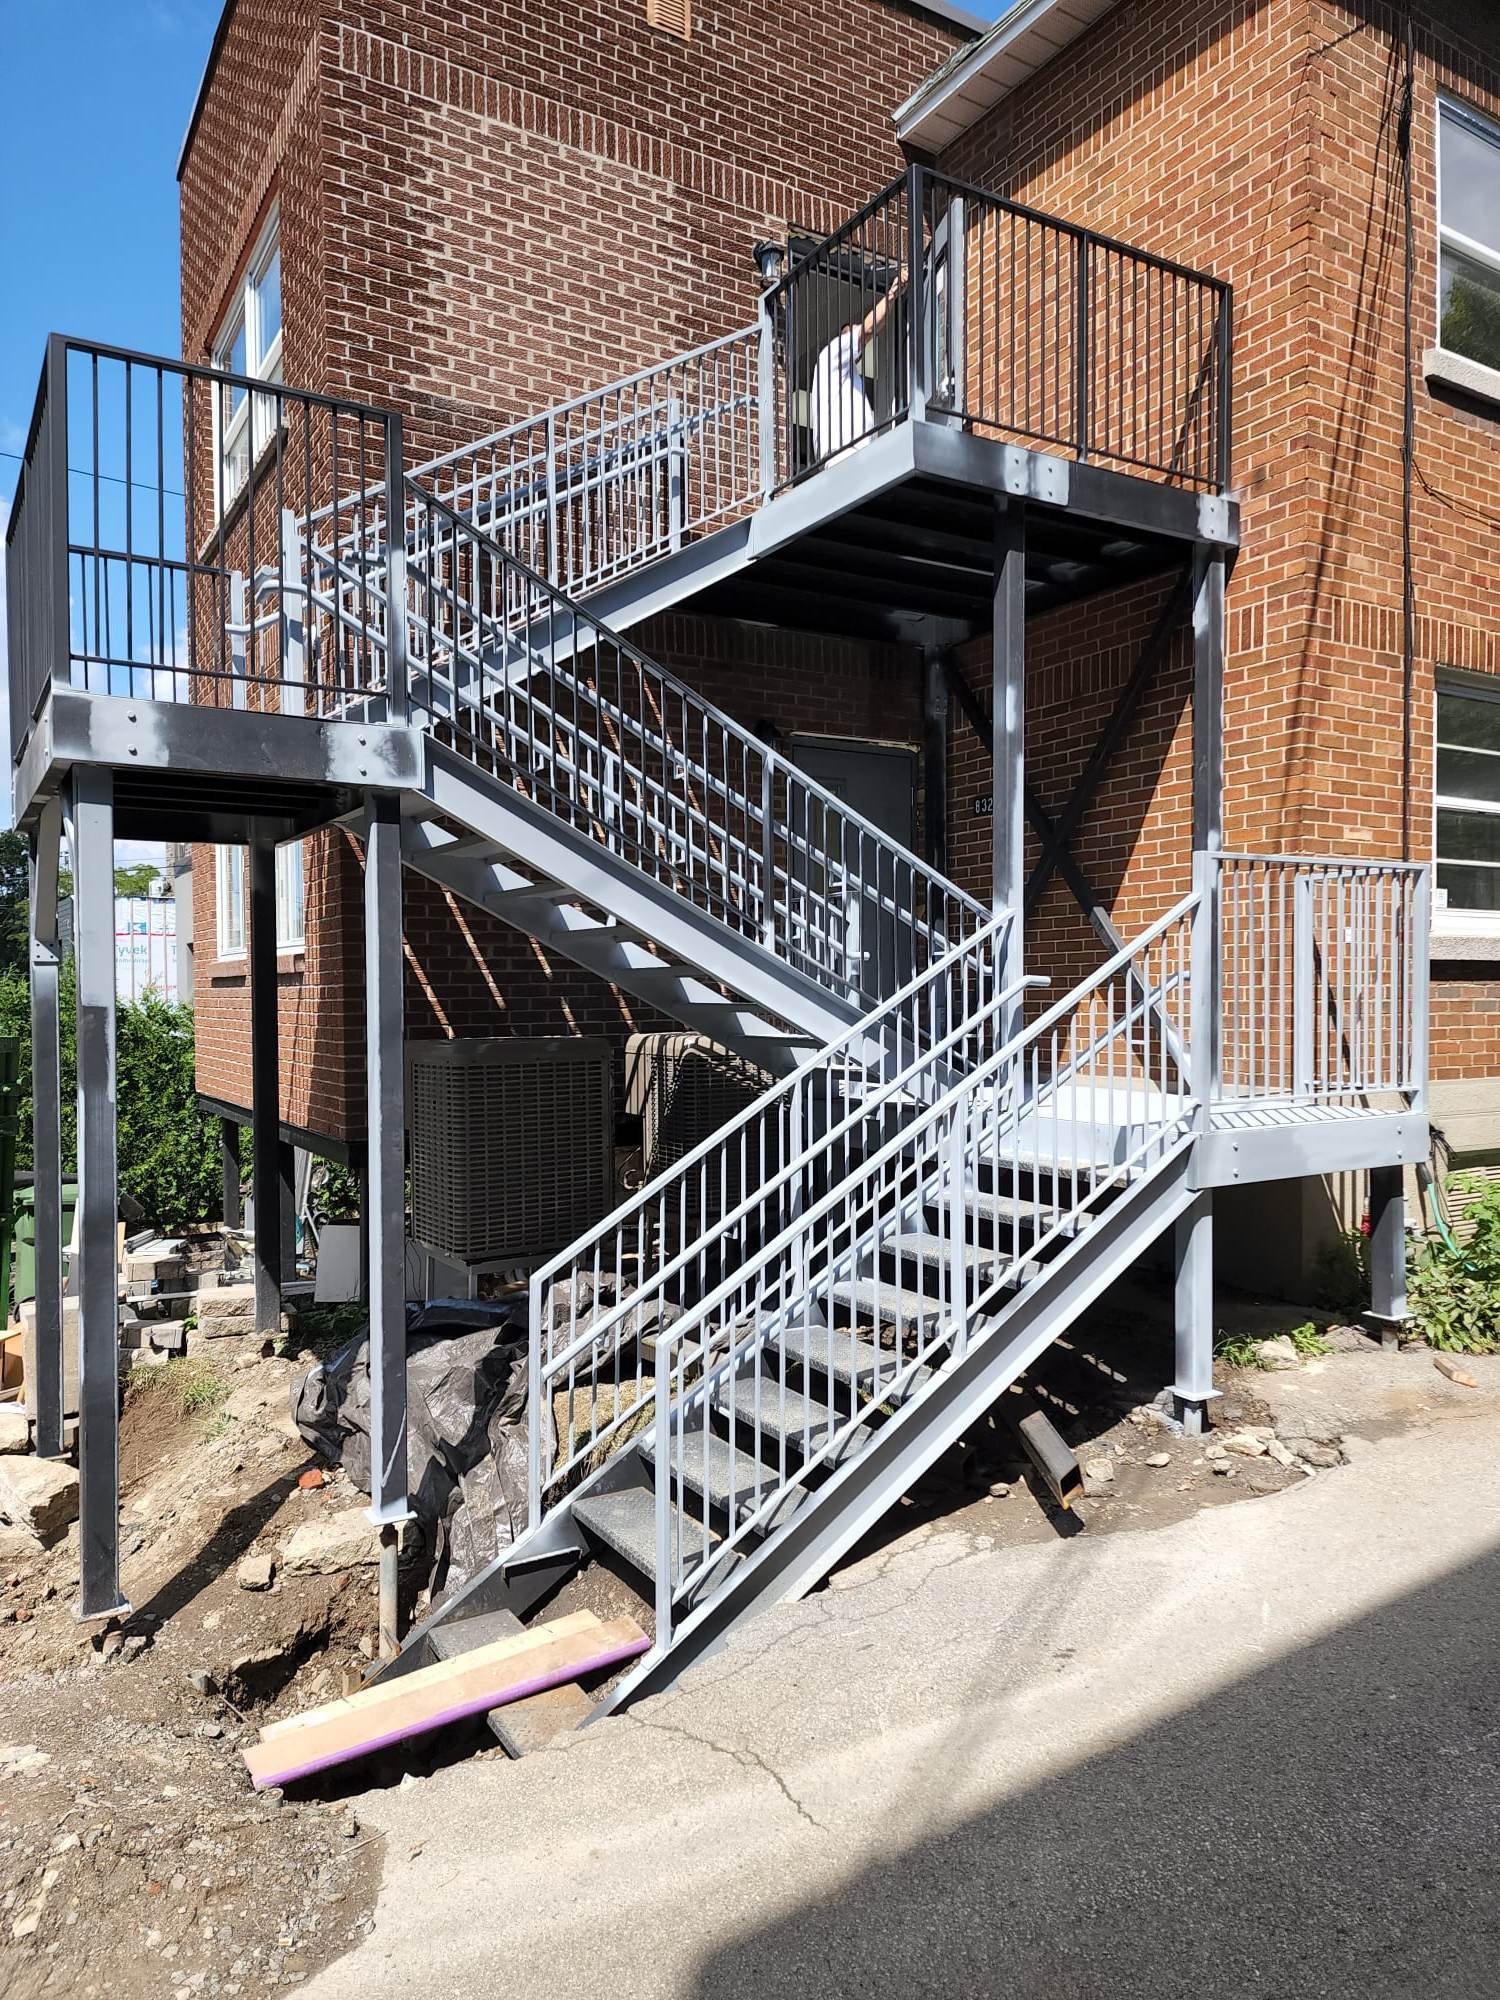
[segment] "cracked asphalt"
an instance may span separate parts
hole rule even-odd
[[[303,1990],[309,2000],[630,1996],[1019,1996],[1247,1995],[1488,1996],[1500,1988],[1500,1417],[1489,1409],[1366,1447],[1353,1464],[1281,1495],[1207,1512],[1163,1530],[1000,1550],[937,1524],[854,1566],[806,1602],[769,1613],[671,1693],[518,1765],[484,1759],[356,1802],[359,1818],[388,1839],[374,1932]]]

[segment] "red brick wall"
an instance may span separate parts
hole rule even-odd
[[[1395,156],[1395,14],[1356,0],[1128,0],[954,148],[942,164],[987,186],[1229,279],[1235,287],[1235,479],[1243,503],[1243,548],[1228,594],[1226,841],[1232,846],[1397,855],[1403,823],[1400,515],[1402,216]],[[1500,673],[1500,573],[1480,556],[1500,520],[1500,424],[1438,399],[1419,378],[1416,393],[1416,660],[1409,812],[1413,856],[1430,858],[1434,673],[1441,663]],[[1114,895],[1123,929],[1159,912],[1187,888],[1187,714],[1181,669],[1143,713],[1079,844],[1086,866]],[[1500,116],[1500,17],[1452,3],[1415,9],[1415,355],[1436,342],[1435,106],[1440,88]],[[1047,724],[1089,735],[1109,697],[1091,692],[1095,674],[1118,684],[1150,613],[1133,597],[1110,629],[1108,602],[1034,626],[1028,712],[1037,787],[1055,809],[1085,745],[1058,745]],[[1496,1074],[1495,982],[1472,976],[1434,982],[1434,1073],[1453,1076]]]
[[[189,151],[181,187],[183,353],[205,359],[271,200],[281,202],[286,380],[399,408],[409,417],[408,458],[449,446],[749,321],[755,308],[754,241],[796,228],[828,229],[899,168],[889,112],[956,44],[958,32],[885,0],[799,5],[697,0],[690,42],[646,28],[644,0],[582,0],[581,6],[474,0],[461,10],[430,0],[238,0]],[[635,1015],[622,999],[568,967],[547,966],[526,940],[410,881],[407,892],[410,1023],[413,1033],[628,1031]],[[337,834],[309,845],[308,951],[282,974],[283,1115],[341,1138],[363,1126],[359,865],[354,844]],[[662,637],[675,665],[738,715],[838,733],[893,735],[888,663],[850,648],[721,632],[698,621],[673,621]],[[200,1089],[238,1103],[248,1101],[248,1008],[242,968],[215,966],[211,861],[196,872]],[[916,736],[914,667],[906,707]]]

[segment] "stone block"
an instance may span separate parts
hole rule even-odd
[[[28,1532],[41,1543],[57,1538],[79,1515],[78,1472],[63,1460],[8,1456],[0,1459],[0,1518]]]

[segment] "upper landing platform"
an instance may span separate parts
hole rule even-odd
[[[741,520],[690,542],[590,595],[590,610],[608,624],[624,630],[688,600],[709,613],[863,637],[951,644],[990,629],[993,610],[996,503],[1025,503],[1028,616],[1178,569],[1195,544],[1238,550],[1238,501],[978,435],[953,421],[905,419],[845,450]]]

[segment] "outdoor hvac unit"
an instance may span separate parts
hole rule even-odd
[[[595,1038],[510,1039],[409,1043],[407,1068],[414,1241],[431,1256],[469,1267],[530,1263],[554,1253],[600,1219],[614,1205],[612,1052],[609,1042]]]
[[[764,1070],[704,1036],[686,1032],[638,1034],[628,1038],[626,1053],[626,1111],[642,1119],[642,1171],[648,1181],[687,1155],[770,1087],[774,1079]],[[712,1189],[714,1209],[726,1198],[731,1205],[740,1199],[736,1152],[727,1160],[728,1182]],[[710,1221],[713,1216],[696,1214],[696,1181],[689,1192],[694,1221]]]

